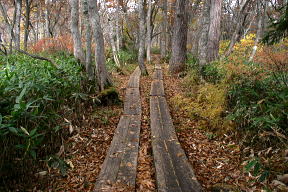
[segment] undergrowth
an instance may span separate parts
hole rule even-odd
[[[68,54],[62,52],[53,54],[53,58],[59,66],[59,70],[46,61],[36,60],[24,55],[19,55],[15,54],[6,56],[0,56],[0,148],[2,149],[0,153],[0,184],[5,186],[5,182],[17,178],[23,179],[22,177],[34,167],[35,163],[43,162],[47,161],[50,164],[55,164],[60,165],[60,170],[64,174],[67,167],[66,163],[58,157],[48,156],[56,153],[57,147],[61,146],[61,141],[68,132],[62,129],[68,122],[63,121],[61,115],[64,112],[76,110],[77,106],[84,100],[87,99],[87,93],[93,92],[93,85],[90,85],[85,76],[82,72],[83,68],[74,58]]]
[[[253,62],[248,62],[248,59],[245,55],[249,56],[254,44],[255,35],[249,35],[235,45],[234,52],[227,58],[213,62],[205,66],[202,71],[198,70],[197,60],[188,54],[187,69],[187,73],[182,82],[187,94],[183,96],[176,95],[172,100],[178,107],[184,108],[197,123],[198,127],[210,132],[211,130],[218,135],[228,134],[237,135],[239,142],[243,144],[243,148],[254,148],[247,154],[245,171],[254,172],[255,182],[263,182],[270,178],[275,178],[276,174],[282,174],[287,173],[288,169],[281,151],[287,148],[288,124],[288,39],[285,39],[281,42],[272,46],[259,45],[258,51]],[[221,42],[220,53],[224,53],[225,49],[230,42]]]

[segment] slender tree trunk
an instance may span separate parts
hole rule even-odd
[[[148,73],[144,62],[145,52],[145,14],[143,4],[144,3],[143,0],[138,0],[138,8],[139,16],[138,14],[139,20],[139,45],[138,58],[138,62],[142,75],[147,75]]]
[[[104,40],[103,33],[100,21],[100,17],[98,11],[97,4],[97,0],[89,0],[89,16],[91,24],[94,34],[94,36],[96,44],[95,54],[96,70],[97,79],[99,80],[100,90],[104,90],[105,87],[108,87],[112,85],[112,82],[108,74],[108,72],[106,68]]]
[[[22,4],[22,0],[15,0],[16,17],[15,24],[15,45],[16,49],[20,49],[20,34],[21,16]]]
[[[6,30],[8,31],[6,31],[9,36],[8,35],[9,47],[9,53],[13,52],[12,51],[12,45],[14,38],[14,31],[13,27],[14,27],[12,23],[11,24],[8,18],[7,11],[3,4],[2,3],[1,1],[0,3],[0,10],[3,17],[6,25]]]
[[[160,49],[161,57],[162,59],[166,57],[167,51],[168,35],[168,31],[167,26],[168,28],[168,23],[167,6],[167,0],[163,0],[162,7],[162,18],[161,27],[160,44]]]
[[[44,34],[45,34],[44,37],[49,38],[51,37],[50,28],[50,24],[49,17],[50,13],[49,8],[49,0],[45,0],[45,9],[44,13],[45,25],[44,25],[45,27],[43,35]]]
[[[199,63],[200,71],[207,62],[207,47],[208,37],[210,18],[209,16],[210,12],[211,0],[206,0],[204,4],[204,5],[201,17],[201,33],[199,41],[198,49],[199,53],[198,54],[199,59]]]
[[[73,50],[75,58],[76,58],[83,64],[85,63],[83,50],[82,47],[81,37],[79,29],[79,0],[70,0],[71,12],[71,30],[73,41]]]
[[[30,0],[25,0],[26,4],[26,14],[25,23],[25,27],[24,42],[24,48],[25,52],[27,50],[28,38],[29,34],[30,14],[30,6],[32,1]]]
[[[85,65],[89,80],[93,80],[95,76],[94,77],[94,73],[92,63],[92,41],[91,26],[89,21],[88,4],[88,0],[84,0],[83,3],[83,13],[84,19],[83,23],[85,27],[85,31],[86,45]]]
[[[121,66],[118,56],[116,45],[114,39],[114,32],[113,27],[111,22],[112,21],[108,19],[109,21],[108,20],[109,34],[109,38],[112,50],[113,58],[116,65],[116,66],[120,68]],[[116,27],[117,29],[117,26]]]
[[[235,29],[231,39],[228,47],[225,53],[224,54],[225,57],[229,56],[232,53],[233,49],[234,46],[236,42],[239,37],[239,33],[241,29],[242,26],[243,28],[242,22],[243,24],[244,15],[244,11],[250,0],[243,0],[241,3],[239,11],[237,15],[237,20],[236,18],[237,22],[236,29]]]
[[[263,26],[262,28],[262,22],[264,22],[264,18],[262,17],[265,17],[266,7],[266,3],[264,3],[264,9],[262,14],[261,8],[261,4],[260,0],[257,0],[257,13],[258,19],[257,30],[256,37],[253,48],[251,54],[249,58],[249,61],[250,63],[253,59],[257,51],[258,47],[258,43],[259,43],[261,38]]]
[[[171,57],[169,63],[169,71],[174,74],[180,72],[185,69],[186,53],[187,36],[188,24],[188,17],[186,9],[186,0],[177,0],[176,3],[176,7],[174,21],[173,27],[172,44],[172,50]]]
[[[147,34],[146,38],[147,36],[146,42],[147,48],[146,52],[147,62],[150,63],[151,63],[151,32],[152,34],[151,20],[152,4],[151,0],[148,0],[148,4],[147,19],[146,18],[147,26]]]
[[[116,44],[117,52],[119,52],[123,45],[122,32],[120,24],[120,20],[122,20],[122,17],[119,12],[120,12],[120,3],[119,1],[121,0],[117,0],[116,16]]]

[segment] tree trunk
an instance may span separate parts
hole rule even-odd
[[[239,37],[239,33],[241,29],[242,26],[243,28],[242,22],[243,24],[244,15],[244,11],[250,0],[243,0],[241,3],[239,11],[237,15],[237,22],[236,29],[235,29],[231,39],[228,47],[224,54],[225,57],[229,56],[233,50],[233,48],[236,42]]]
[[[20,33],[21,27],[20,29],[21,21],[21,16],[22,4],[22,0],[15,0],[16,17],[14,18],[16,19],[15,22],[15,45],[16,49],[20,49]]]
[[[74,57],[80,61],[83,65],[85,63],[84,58],[84,56],[82,46],[81,37],[79,29],[79,0],[70,0],[71,12],[71,30],[73,41],[73,47]]]
[[[50,13],[49,8],[49,0],[45,0],[45,9],[44,14],[45,20],[45,24],[44,27],[45,25],[44,33],[42,34],[46,35],[43,37],[49,38],[51,37],[50,28],[50,22],[49,17]]]
[[[201,17],[201,33],[199,41],[198,49],[199,53],[198,54],[199,59],[199,63],[200,71],[203,67],[207,62],[207,45],[208,39],[209,25],[210,19],[209,14],[210,12],[211,0],[206,0],[204,5]]]
[[[256,37],[253,48],[251,54],[249,58],[249,62],[251,62],[253,59],[255,55],[258,48],[258,43],[259,43],[261,38],[263,26],[262,28],[262,22],[264,22],[264,18],[262,17],[265,17],[266,11],[266,2],[264,3],[264,7],[263,12],[262,14],[261,8],[261,4],[260,0],[258,0],[257,3],[257,13],[258,19],[257,30]]]
[[[3,17],[6,25],[6,30],[8,31],[5,31],[9,34],[8,38],[9,36],[8,42],[9,40],[9,53],[13,52],[12,51],[12,45],[14,38],[14,33],[13,24],[9,22],[9,17],[8,19],[7,11],[3,4],[2,3],[1,1],[0,3],[0,10]]]
[[[176,3],[176,7],[174,20],[173,29],[172,44],[172,48],[171,57],[169,63],[169,71],[174,74],[180,72],[185,69],[186,53],[187,35],[188,25],[187,20],[188,22],[188,17],[186,9],[186,0],[177,0]]]
[[[148,73],[144,62],[145,52],[145,14],[143,4],[144,3],[143,0],[138,0],[138,6],[139,28],[139,41],[138,62],[141,72],[142,75],[147,75]]]
[[[25,27],[24,42],[24,48],[25,52],[27,50],[28,38],[29,34],[30,14],[30,9],[31,11],[30,6],[32,1],[30,0],[25,0],[26,4],[26,14],[25,23]]]
[[[98,81],[99,81],[100,90],[105,90],[103,89],[112,85],[112,82],[108,74],[105,63],[105,53],[104,40],[103,33],[100,21],[100,17],[98,11],[97,4],[97,0],[89,0],[89,16],[91,24],[94,34],[94,36],[96,44],[95,55],[96,69],[97,73],[96,73]]]
[[[148,4],[147,19],[146,18],[147,26],[147,34],[146,38],[147,36],[146,43],[147,47],[146,54],[147,61],[150,65],[151,61],[151,32],[152,34],[151,20],[152,4],[152,0],[148,0]]]
[[[219,51],[219,47],[221,31],[221,25],[220,27],[221,21],[221,16],[222,4],[222,0],[211,0],[210,19],[209,29],[207,47],[207,62],[209,62],[213,61],[218,58]]]
[[[120,62],[118,56],[116,45],[114,39],[114,32],[113,27],[111,23],[111,21],[112,20],[108,19],[109,34],[109,38],[112,50],[113,58],[116,65],[116,66],[120,68],[121,67]],[[117,24],[116,27],[117,29]]]
[[[160,49],[161,57],[162,59],[166,57],[167,51],[168,35],[168,29],[167,31],[168,23],[167,6],[167,0],[163,0],[162,7],[162,18],[161,27],[160,44]]]
[[[85,65],[89,80],[93,80],[95,76],[94,77],[94,73],[92,63],[92,50],[91,45],[92,47],[92,41],[91,26],[89,21],[88,6],[88,0],[84,0],[83,3],[83,13],[84,19],[83,23],[85,27],[85,31],[86,45]]]

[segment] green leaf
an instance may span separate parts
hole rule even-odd
[[[15,102],[19,104],[21,101],[24,95],[25,94],[28,87],[28,84],[26,84],[22,90],[19,96],[16,97],[16,101]]]
[[[36,154],[35,150],[30,150],[29,153],[32,157],[34,159],[36,159]]]
[[[29,135],[31,136],[31,137],[35,135],[37,131],[37,128],[36,128],[32,130],[31,130]]]
[[[261,175],[258,180],[259,182],[263,182],[269,175],[270,174],[269,171],[265,170]]]
[[[257,162],[254,167],[253,176],[257,176],[259,173],[261,166],[262,165],[258,162]]]
[[[23,127],[22,126],[20,127],[21,129],[26,135],[30,136],[28,131]]]
[[[17,129],[13,127],[10,127],[8,128],[10,132],[16,134],[17,135],[18,134],[18,130]]]
[[[253,166],[255,166],[256,162],[257,164],[257,159],[255,159],[251,161],[245,166],[245,169],[248,173],[250,171]]]

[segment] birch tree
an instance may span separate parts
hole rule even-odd
[[[91,80],[95,79],[94,74],[92,63],[92,50],[91,45],[92,47],[92,39],[91,26],[89,21],[88,4],[88,0],[83,0],[83,5],[82,3],[83,9],[83,23],[85,27],[85,34],[86,44],[85,65],[86,71],[88,75],[89,80]]]
[[[208,36],[210,19],[209,14],[210,12],[211,0],[208,0],[204,2],[203,8],[201,16],[201,30],[198,48],[198,54],[200,70],[207,62],[207,48]]]
[[[250,1],[251,0],[242,0],[239,10],[236,17],[236,23],[237,21],[236,27],[233,34],[228,47],[224,54],[226,57],[230,55],[233,50],[233,48],[236,42],[239,37],[239,35],[240,31],[243,26],[244,13],[245,9]]]
[[[100,89],[100,90],[104,90],[105,87],[108,87],[112,85],[112,82],[107,71],[106,66],[105,52],[104,41],[103,32],[100,21],[100,18],[97,5],[97,0],[89,0],[89,15],[90,21],[94,34],[94,36],[96,44],[95,55],[96,71],[96,75],[99,83]]]
[[[166,55],[167,51],[168,37],[168,22],[167,5],[167,0],[162,0],[162,12],[161,10],[162,15],[161,26],[160,43],[160,50],[161,58],[163,59]]]
[[[153,0],[148,0],[148,4],[147,19],[146,18],[147,26],[147,34],[146,38],[147,36],[146,42],[147,48],[146,52],[147,62],[150,63],[151,63],[151,35],[152,31],[151,20],[152,7],[152,3],[151,1]]]
[[[83,53],[81,37],[79,29],[79,0],[68,0],[70,1],[71,11],[71,30],[73,42],[73,51],[75,58],[79,60],[83,65],[84,63],[84,53]]]
[[[16,49],[20,49],[20,41],[21,33],[20,35],[21,27],[20,29],[21,25],[21,18],[22,4],[22,0],[15,0],[15,47]]]

